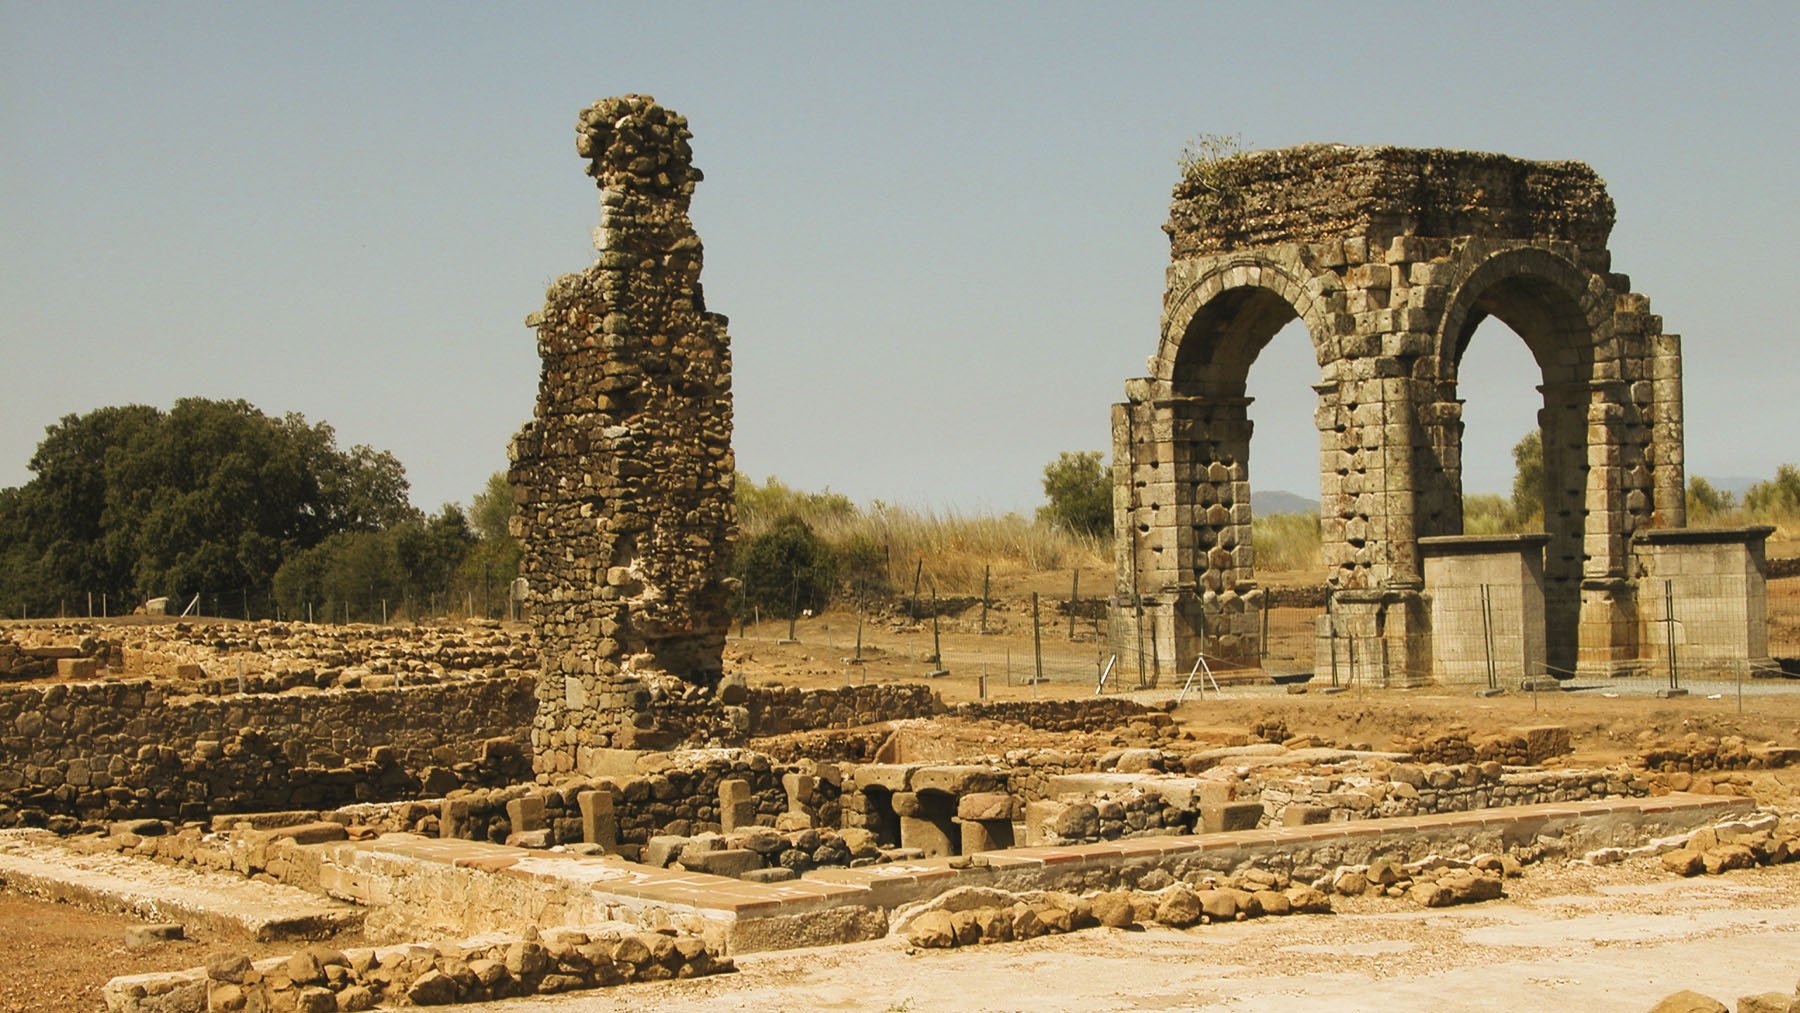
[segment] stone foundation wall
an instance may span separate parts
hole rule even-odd
[[[214,812],[309,808],[441,793],[465,784],[502,784],[528,775],[529,761],[520,740],[532,714],[530,677],[468,678],[422,687],[209,698],[177,695],[166,686],[146,680],[25,686],[0,691],[0,825],[45,825],[142,817],[197,819]]]
[[[1502,771],[1496,763],[1419,766],[1401,764],[1383,772],[1295,776],[1285,771],[1249,778],[1239,789],[1239,797],[1261,801],[1264,807],[1263,826],[1281,825],[1289,805],[1312,806],[1330,810],[1329,821],[1433,815],[1518,805],[1648,796],[1652,786],[1642,772],[1625,769],[1579,770]]]
[[[954,710],[956,716],[972,720],[987,720],[1020,724],[1039,730],[1091,732],[1119,727],[1135,722],[1142,722],[1148,726],[1164,727],[1172,722],[1163,708],[1147,706],[1128,699],[1101,697],[1085,699],[1001,701],[960,704]]]
[[[320,625],[278,622],[180,622],[143,626],[79,620],[0,629],[0,679],[55,677],[61,661],[91,661],[89,677],[102,672],[183,684],[187,691],[226,696],[241,691],[276,692],[299,687],[373,688],[434,680],[460,673],[492,673],[497,669],[534,667],[539,657],[529,635],[484,621],[437,625]]]

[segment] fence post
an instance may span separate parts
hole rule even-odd
[[[1669,690],[1674,691],[1679,689],[1677,652],[1675,638],[1675,630],[1676,620],[1673,608],[1672,580],[1665,580],[1665,597],[1667,649],[1669,661]]]
[[[1069,607],[1068,638],[1072,643],[1075,639],[1076,614],[1079,598],[1079,567],[1072,569],[1072,583]]]
[[[1041,633],[1039,603],[1039,594],[1034,591],[1032,597],[1033,633],[1034,655],[1034,685],[1043,681],[1043,664],[1041,644]]]
[[[1484,650],[1486,659],[1488,691],[1498,691],[1498,686],[1494,653],[1495,649],[1492,618],[1490,585],[1483,583],[1480,587],[1480,598],[1484,635]]]
[[[914,622],[918,622],[917,609],[921,589],[922,573],[922,555],[918,560],[915,571],[915,579],[913,591],[909,606],[909,618]]]
[[[1260,621],[1261,631],[1259,643],[1259,666],[1266,674],[1267,670],[1268,647],[1270,622],[1270,593],[1266,588],[1260,602]]]
[[[1145,668],[1144,629],[1143,631],[1144,613],[1141,592],[1134,586],[1133,591],[1137,656],[1137,670],[1141,681]]]
[[[984,634],[988,632],[988,620],[989,604],[991,593],[991,565],[984,564],[983,590],[981,608],[979,633]]]
[[[931,676],[937,677],[949,674],[942,660],[939,621],[939,607],[934,583],[931,587],[932,615],[932,624],[934,651],[932,662],[934,666]]]

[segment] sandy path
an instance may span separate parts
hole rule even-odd
[[[1734,1004],[1739,995],[1793,990],[1800,975],[1800,864],[1683,882],[1639,863],[1623,868],[1535,867],[1505,901],[1429,913],[1394,902],[1344,901],[1340,915],[1271,919],[1191,930],[1097,931],[966,950],[913,952],[894,939],[810,951],[745,956],[737,974],[695,981],[634,986],[572,996],[476,1004],[460,1009],[510,1013],[529,1011],[1011,1010],[1045,1013],[1086,1010],[1383,1011],[1645,1010],[1670,992],[1691,988]]]

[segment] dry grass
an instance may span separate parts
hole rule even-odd
[[[1256,555],[1256,567],[1260,571],[1318,570],[1322,565],[1321,549],[1322,539],[1319,517],[1317,513],[1284,513],[1252,517],[1252,540]]]
[[[796,515],[837,551],[853,548],[885,562],[888,578],[895,587],[910,588],[917,572],[926,586],[935,586],[945,594],[972,594],[980,591],[984,568],[990,568],[994,580],[1077,567],[1096,568],[1112,566],[1110,538],[1088,537],[1015,513],[997,515],[901,506],[877,501],[865,508],[830,490],[811,494],[794,490],[773,477],[760,484],[742,475],[738,477],[739,524],[744,537],[758,535],[783,516]]]

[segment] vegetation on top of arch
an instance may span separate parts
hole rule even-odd
[[[1176,198],[1191,201],[1194,210],[1203,220],[1214,221],[1241,198],[1244,181],[1241,170],[1248,164],[1248,149],[1241,133],[1225,134],[1197,133],[1184,143],[1177,157],[1181,175],[1176,191]]]

